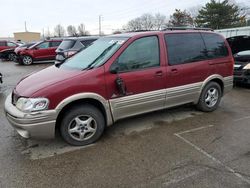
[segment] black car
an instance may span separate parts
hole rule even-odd
[[[62,62],[66,60],[68,58],[74,55],[83,49],[84,49],[90,45],[96,40],[100,37],[73,37],[71,38],[67,38],[63,40],[63,41],[57,49],[56,52],[56,60],[60,62]]]
[[[238,53],[234,55],[235,62],[234,69],[234,80],[235,82],[239,82],[243,83],[250,84],[250,50],[246,51],[243,51]]]
[[[250,84],[250,36],[246,35],[242,35],[244,36],[238,36],[227,38],[227,40],[231,48],[232,52],[234,55],[235,62],[234,69],[234,82],[237,83],[243,83]]]
[[[19,49],[28,48],[34,44],[35,44],[33,41],[32,43],[28,43],[24,44],[21,45],[16,48],[14,48],[3,50],[0,52],[0,56],[2,60],[3,59],[12,61],[16,61],[17,59],[17,54],[15,52],[16,49],[18,48]]]

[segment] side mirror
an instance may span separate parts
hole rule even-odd
[[[40,49],[37,47],[32,48],[35,50],[36,50]]]

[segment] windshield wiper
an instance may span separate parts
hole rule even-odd
[[[87,70],[92,69],[98,60],[104,56],[116,45],[118,41],[115,42],[111,45],[106,48],[96,59],[85,68],[82,70]]]

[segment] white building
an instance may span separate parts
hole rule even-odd
[[[223,35],[223,36],[227,38],[236,36],[245,35],[250,35],[250,26],[245,26],[247,27],[242,27],[232,28],[224,29],[216,30],[214,31]]]

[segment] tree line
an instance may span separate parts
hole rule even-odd
[[[55,26],[53,34],[51,34],[49,30],[44,34],[46,38],[47,37],[63,37],[67,35],[68,36],[76,37],[81,36],[86,36],[90,35],[90,32],[86,30],[85,26],[82,22],[81,24],[76,27],[77,26],[71,25],[67,26],[66,30],[61,24],[59,24]]]
[[[247,15],[250,14],[249,8],[242,7],[238,5],[233,1],[225,0],[221,1],[212,0],[201,7],[193,7],[188,10],[184,10],[176,9],[174,13],[167,19],[166,15],[161,14],[157,14],[153,15],[149,14],[144,14],[137,18],[130,20],[122,29],[127,31],[150,30],[156,30],[163,29],[169,27],[180,27],[184,26],[191,27],[204,27],[214,29],[221,29],[233,27],[243,26],[250,25],[250,21],[247,19]]]
[[[192,7],[187,10],[176,9],[174,13],[168,18],[163,14],[158,13],[154,15],[147,13],[140,16],[131,20],[121,29],[116,30],[116,31],[112,33],[120,33],[124,31],[129,31],[152,30],[161,30],[168,27],[201,27],[215,29],[221,29],[233,27],[245,26],[250,25],[250,18],[248,21],[247,17],[250,13],[250,9],[238,4],[233,0],[211,0],[203,6],[196,6]],[[60,37],[66,36],[66,35],[75,37],[78,36],[85,36],[90,35],[90,32],[85,29],[85,25],[83,24],[77,25],[79,26],[70,25],[65,29],[62,25],[58,24],[54,29],[54,33],[53,36]],[[48,30],[44,37],[50,37],[51,35]]]

